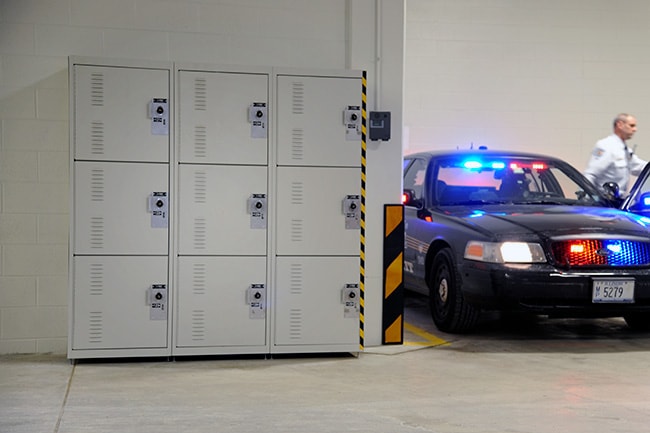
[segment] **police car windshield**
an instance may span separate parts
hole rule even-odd
[[[570,204],[575,203],[585,204],[594,203],[599,199],[585,193],[584,188],[559,166],[555,165],[552,161],[542,160],[508,159],[451,158],[438,162],[437,175],[434,187],[435,202],[442,206],[449,205],[469,205],[479,203],[544,203]]]

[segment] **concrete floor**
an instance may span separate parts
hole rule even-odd
[[[233,358],[127,362],[120,361],[82,362],[73,365],[63,357],[26,355],[0,357],[0,433],[136,432],[141,433],[217,432],[266,433],[366,432],[370,433],[451,432],[568,432],[647,433],[650,416],[650,334],[632,334],[620,320],[586,321],[543,321],[514,326],[506,321],[486,321],[476,334],[468,336],[432,335],[435,331],[416,302],[412,306],[405,336],[406,345],[371,348],[357,357],[346,355],[295,356],[269,359]]]

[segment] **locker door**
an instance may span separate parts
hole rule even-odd
[[[353,346],[348,350],[356,350],[359,339],[359,314],[351,314],[346,318],[346,308],[342,294],[346,289],[346,284],[359,284],[359,257],[277,257],[276,285],[277,297],[274,303],[275,310],[275,337],[274,341],[276,345],[332,345],[349,344]]]
[[[183,71],[179,71],[180,81],[180,126],[180,162],[267,165],[268,147],[268,110],[264,121],[265,134],[253,133],[252,124],[249,118],[249,107],[256,103],[268,103],[268,74]]]
[[[74,159],[81,160],[141,161],[156,162],[169,162],[169,134],[152,133],[152,120],[150,116],[150,104],[154,98],[166,99],[169,107],[170,72],[166,70],[146,69],[106,66],[74,65]]]
[[[361,166],[360,136],[355,140],[347,140],[344,112],[348,106],[361,106],[361,88],[361,78],[294,76],[280,75],[277,80],[278,165],[335,166]]]
[[[152,319],[149,292],[150,287],[155,284],[167,285],[167,257],[154,257],[78,256],[74,259],[74,296],[73,300],[74,316],[72,335],[72,350],[97,349],[119,349],[164,348],[168,346],[167,329],[167,319],[156,316]]]
[[[344,211],[344,201],[347,195],[360,195],[360,170],[355,168],[286,167],[279,167],[277,171],[277,255],[359,255],[360,231],[358,227],[353,229],[346,228],[346,215]]]
[[[175,347],[259,346],[264,346],[266,342],[266,302],[264,302],[263,311],[255,308],[253,312],[247,300],[247,292],[252,285],[262,285],[259,299],[266,300],[266,257],[179,257],[178,276],[178,311]]]
[[[260,166],[229,166],[185,165],[181,164],[179,168],[179,255],[266,255],[266,239],[267,229],[257,225],[249,209],[249,198],[254,194],[267,194],[267,168]]]
[[[168,250],[168,228],[156,225],[150,206],[150,198],[154,192],[168,192],[168,164],[121,163],[111,162],[75,162],[74,197],[75,202],[74,221],[75,254],[91,254],[95,255],[118,254],[167,255]]]

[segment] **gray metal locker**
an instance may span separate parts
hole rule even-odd
[[[176,174],[178,197],[176,280],[177,284],[173,349],[175,355],[227,354],[240,353],[267,353],[269,328],[267,307],[268,221],[269,144],[271,139],[268,107],[269,97],[270,69],[254,68],[243,70],[196,65],[180,65],[177,71],[179,109],[178,113],[177,144],[178,167]]]
[[[167,311],[168,289],[167,257],[140,256],[136,257],[118,256],[75,256],[74,261],[74,287],[73,302],[74,312],[72,334],[72,349],[76,351],[106,349],[121,350],[123,356],[143,355],[143,352],[132,351],[128,353],[125,349],[164,349],[168,347],[168,329],[169,311]],[[95,355],[102,356],[102,352]]]
[[[179,75],[179,138],[179,162],[184,163],[204,163],[266,165],[268,161],[268,114],[267,110],[269,81],[268,73],[180,70]]]
[[[357,71],[314,71],[250,67],[246,68],[70,58],[72,191],[71,243],[70,332],[68,352],[70,358],[353,351],[359,350],[359,259],[361,156],[361,74]]]
[[[81,160],[169,162],[169,112],[170,70],[117,66],[74,64],[70,70],[73,75],[74,115],[72,119],[74,130],[74,159]],[[157,126],[165,122],[153,122],[159,118],[167,122],[167,128]],[[162,106],[164,113],[154,112]],[[153,100],[166,101],[155,104]]]
[[[178,249],[180,255],[267,255],[267,242],[266,213],[258,218],[258,212],[251,208],[253,195],[267,195],[267,166],[195,165],[181,164],[179,168],[179,236]],[[266,204],[260,209],[265,212]]]
[[[81,161],[75,163],[74,176],[74,226],[74,254],[92,254],[96,255],[115,254],[167,255],[169,242],[168,169],[168,164],[100,162]],[[160,196],[163,206],[157,207],[156,193]]]
[[[359,351],[359,305],[361,198],[361,76],[351,72],[340,74],[333,73],[324,75],[281,72],[276,76],[277,167],[275,173],[275,282],[273,303],[274,313],[272,351],[277,352],[305,351]]]
[[[296,346],[308,346],[311,350],[350,351],[357,351],[359,339],[359,312],[358,308],[359,257],[277,257],[276,280],[277,292],[273,303],[275,310],[275,321],[274,344],[275,350],[280,350],[284,346],[286,350],[297,350]]]
[[[176,323],[175,354],[227,353],[236,353],[267,352],[266,257],[178,257],[178,297]]]
[[[356,168],[288,167],[279,167],[277,171],[277,245],[276,254],[281,255],[358,255],[360,246],[358,212],[352,217],[344,205],[351,195],[356,198],[357,210],[360,210],[360,170]],[[351,224],[356,217],[356,224]]]
[[[73,359],[82,358],[144,356],[167,356],[171,354],[171,317],[170,310],[173,290],[169,284],[169,259],[172,205],[170,201],[170,113],[171,66],[167,64],[108,61],[98,59],[70,57],[69,62],[71,100],[70,115],[72,207],[70,233],[70,318],[68,356]]]
[[[360,146],[361,106],[361,77],[334,76],[277,75],[277,114],[276,112],[278,142],[277,143],[278,165],[321,166],[361,166]],[[344,113],[351,107],[358,108],[357,126],[358,134],[349,134]]]

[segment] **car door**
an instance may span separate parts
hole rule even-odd
[[[405,285],[409,288],[423,292],[427,290],[424,283],[425,269],[424,263],[428,245],[422,241],[418,235],[421,231],[420,227],[424,222],[420,217],[419,213],[426,205],[425,179],[428,162],[426,158],[414,156],[404,160],[404,172],[403,185],[405,196],[410,199],[404,203],[405,227],[404,268],[404,275]]]
[[[650,218],[650,164],[647,164],[643,171],[641,172],[631,190],[629,195],[622,202],[621,209]]]

